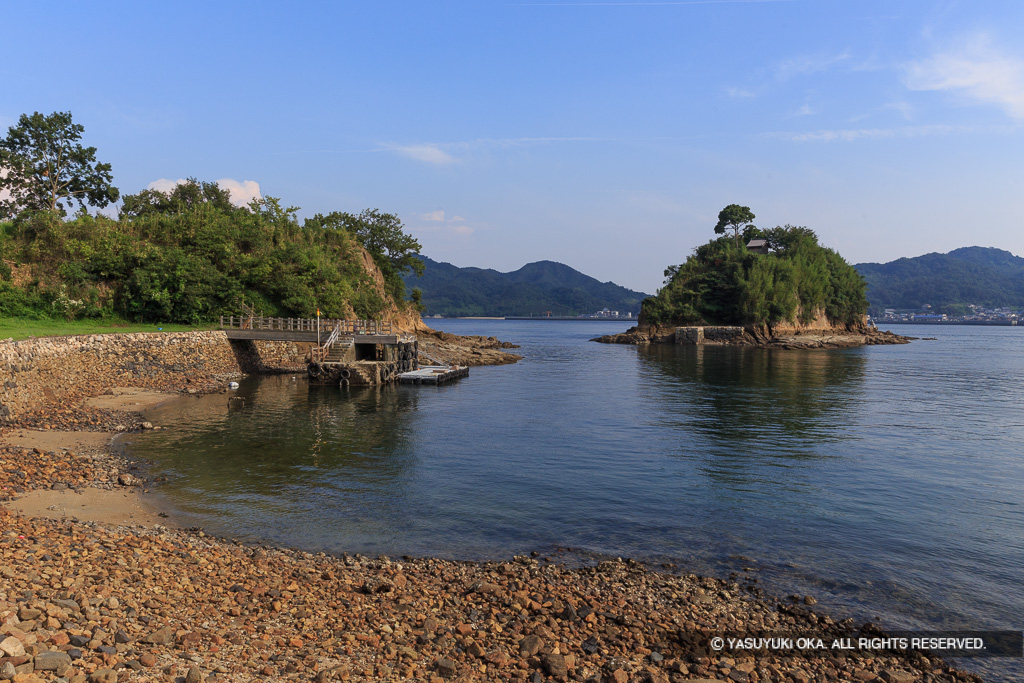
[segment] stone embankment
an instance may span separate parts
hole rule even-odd
[[[310,345],[287,342],[257,341],[230,342],[222,332],[203,332],[110,334],[38,338],[23,341],[0,343],[0,374],[4,379],[0,392],[0,420],[9,420],[52,406],[73,406],[85,398],[98,395],[110,387],[123,386],[200,393],[217,389],[228,379],[244,373],[305,371],[304,357]]]

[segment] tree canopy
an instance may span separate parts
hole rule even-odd
[[[120,219],[80,214],[67,221],[54,212],[25,213],[0,228],[0,315],[44,317],[118,317],[131,320],[192,323],[214,320],[219,314],[237,314],[243,301],[265,315],[310,317],[319,309],[326,317],[377,319],[389,314],[392,299],[401,308],[403,287],[374,282],[365,268],[354,224],[319,217],[299,223],[296,208],[283,205],[277,198],[263,197],[243,206],[232,205],[224,188],[192,179],[167,192],[148,190],[125,197]],[[405,243],[400,228],[390,221],[390,246],[397,250]],[[402,253],[383,250],[401,260]],[[17,278],[8,262],[18,270]]]
[[[32,115],[22,114],[16,126],[10,127],[6,138],[0,141],[0,168],[5,172],[0,178],[0,189],[8,192],[9,197],[0,201],[0,216],[13,216],[26,211],[57,211],[63,216],[71,205],[103,207],[118,200],[119,192],[112,184],[111,165],[96,161],[96,147],[83,147],[79,142],[85,127],[73,122],[71,112],[55,112],[47,116],[36,112]]]
[[[755,217],[749,207],[742,206],[735,204],[731,204],[724,208],[718,215],[718,222],[714,228],[714,232],[719,235],[724,234],[728,231],[732,231],[735,243],[738,245],[742,234],[755,229],[752,223]]]
[[[725,235],[698,247],[685,263],[666,269],[666,283],[656,296],[646,299],[642,307],[642,320],[656,324],[771,324],[784,321],[809,322],[822,313],[833,323],[856,323],[867,310],[864,279],[837,252],[819,245],[815,232],[807,228],[788,225],[761,231],[769,246],[769,254],[759,254],[748,251],[745,245]]]
[[[381,212],[377,209],[368,209],[356,215],[345,212],[332,212],[326,215],[318,214],[306,222],[311,226],[327,229],[348,231],[372,257],[385,278],[389,291],[396,300],[404,297],[404,276],[410,272],[420,277],[424,271],[424,263],[417,257],[422,245],[412,236],[404,232],[404,226],[396,215]]]

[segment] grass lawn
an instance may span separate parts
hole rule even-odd
[[[142,324],[119,321],[99,320],[58,321],[54,320],[36,320],[21,318],[0,318],[0,341],[12,338],[16,341],[33,337],[138,332],[170,332],[217,329],[217,325],[213,323],[198,326],[163,324]]]

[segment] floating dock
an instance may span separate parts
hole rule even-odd
[[[401,383],[412,384],[431,384],[438,385],[447,383],[468,375],[468,367],[454,365],[456,366],[424,366],[417,369],[399,374],[398,379]]]

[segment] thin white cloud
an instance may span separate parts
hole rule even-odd
[[[899,112],[904,119],[908,121],[914,119],[914,109],[912,105],[905,101],[895,101],[887,104],[883,106],[883,109],[891,109]]]
[[[750,99],[756,97],[756,93],[751,90],[732,86],[727,86],[725,89],[726,94],[730,97],[738,99]]]
[[[821,111],[812,107],[808,103],[804,103],[803,105],[792,113],[792,117],[798,117],[809,116],[818,114]]]
[[[631,7],[666,6],[706,5],[723,4],[755,4],[789,2],[796,2],[801,0],[664,0],[660,1],[609,2],[533,2],[513,3],[512,6],[535,7]]]
[[[798,142],[850,142],[862,140],[878,140],[900,138],[912,138],[956,134],[993,133],[1010,132],[1017,128],[1012,126],[959,126],[939,124],[888,128],[843,129],[800,132],[779,132],[767,133],[763,137]]]
[[[418,232],[461,237],[467,237],[475,233],[475,228],[466,224],[464,217],[456,215],[446,219],[445,210],[436,210],[436,211],[418,214],[416,218],[429,224],[417,227]]]
[[[445,222],[447,223],[422,226],[416,228],[416,233],[446,236],[467,237],[471,235],[475,232],[475,228],[465,223],[459,223]]]
[[[432,222],[443,222],[445,219],[445,210],[437,210],[435,211],[419,214],[418,215],[419,219],[422,220]]]
[[[176,186],[188,182],[183,177],[176,180],[172,180],[165,178],[161,178],[149,183],[146,187],[146,189],[159,191],[165,193],[171,192]]]
[[[835,65],[850,60],[850,54],[845,51],[839,54],[825,55],[802,55],[788,59],[777,65],[775,72],[776,79],[787,80],[795,76],[806,75],[826,71]]]
[[[905,69],[904,83],[909,89],[917,91],[946,91],[958,93],[971,101],[1000,106],[1014,119],[1024,119],[1024,61],[1019,57],[1002,53],[992,46],[990,37],[984,34],[974,34],[957,47],[933,55],[926,59],[908,64]]]
[[[222,178],[217,181],[218,185],[223,189],[228,190],[232,203],[238,206],[246,205],[253,200],[262,198],[259,184],[255,181],[251,180],[237,181],[230,178]]]
[[[851,56],[848,50],[840,53],[808,55],[799,55],[785,60],[763,71],[762,76],[766,81],[752,87],[724,86],[724,90],[727,96],[736,99],[752,99],[772,88],[778,83],[788,81],[796,77],[810,75],[826,71],[838,64],[849,63]]]
[[[385,145],[386,149],[404,157],[430,164],[437,165],[447,165],[455,163],[458,161],[438,145],[433,143],[422,143],[424,144],[402,145]]]
[[[237,206],[247,205],[251,200],[261,198],[261,192],[258,182],[251,180],[238,181],[230,178],[223,178],[216,181],[221,188],[228,191],[231,202]],[[173,190],[176,186],[188,182],[183,178],[172,180],[165,178],[160,178],[148,184],[147,189],[156,190],[167,193]]]

